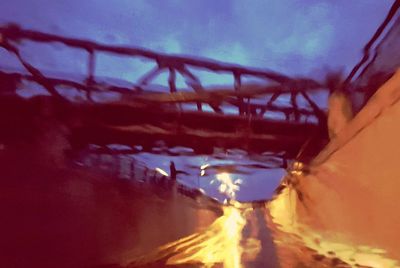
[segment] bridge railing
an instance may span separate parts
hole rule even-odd
[[[268,112],[279,112],[284,114],[287,120],[293,117],[295,121],[299,121],[301,117],[316,117],[320,123],[325,123],[325,113],[313,100],[310,96],[310,92],[323,89],[323,85],[311,79],[303,78],[293,78],[271,71],[245,67],[237,65],[218,62],[213,60],[164,54],[151,51],[146,49],[130,47],[105,45],[90,41],[70,38],[57,35],[22,29],[16,25],[7,25],[0,28],[0,46],[15,56],[29,74],[13,73],[14,77],[34,82],[40,84],[52,95],[60,99],[66,99],[57,89],[58,86],[70,87],[85,92],[87,101],[93,101],[92,96],[93,92],[111,91],[127,96],[130,103],[137,102],[147,104],[169,105],[174,104],[178,109],[182,110],[181,104],[186,103],[196,104],[196,110],[202,112],[206,103],[211,108],[211,112],[224,114],[223,106],[228,106],[239,115],[249,115],[262,118]],[[80,49],[86,51],[88,56],[86,60],[87,69],[83,83],[65,79],[54,78],[45,76],[40,69],[32,65],[20,52],[19,44],[23,39],[39,43],[61,43],[68,47]],[[109,83],[105,84],[96,82],[96,72],[97,56],[102,53],[113,54],[136,58],[144,58],[155,63],[155,67],[136,80],[133,87],[123,87]],[[204,85],[198,75],[192,71],[193,68],[206,70],[214,73],[232,75],[233,85],[223,88],[209,88]],[[168,92],[150,94],[147,86],[165,71],[168,75]],[[185,84],[191,91],[179,91],[177,80],[178,75],[184,78]],[[256,78],[266,82],[261,84],[243,84],[244,77]],[[290,105],[280,105],[280,97],[287,99]],[[257,104],[252,100],[258,99]],[[302,98],[302,104],[298,100]]]

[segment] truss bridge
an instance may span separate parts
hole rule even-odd
[[[31,125],[34,115],[45,114],[46,109],[53,109],[58,120],[70,128],[70,140],[77,149],[90,143],[102,146],[109,144],[129,145],[133,154],[139,145],[142,150],[153,151],[158,147],[169,148],[180,146],[189,147],[196,153],[210,153],[217,147],[225,149],[242,149],[250,152],[283,151],[292,156],[298,155],[305,143],[309,145],[311,155],[318,151],[326,140],[326,101],[317,100],[321,94],[327,96],[329,85],[306,78],[294,78],[268,70],[251,68],[200,58],[159,53],[141,48],[109,45],[24,29],[12,24],[0,27],[0,51],[19,62],[20,68],[0,68],[0,80],[1,124],[10,131],[2,134],[5,140],[16,129]],[[38,58],[46,55],[45,50],[49,44],[63,45],[63,49],[79,51],[86,72],[78,79],[70,75],[54,75],[33,64],[31,59],[23,54],[25,43],[34,44],[35,48],[43,47],[43,51],[36,53]],[[152,67],[130,81],[120,81],[116,79],[106,79],[97,73],[99,57],[110,55],[129,60],[139,60]],[[353,70],[345,82],[348,86],[364,63],[370,66],[380,57],[376,56],[369,62],[364,58]],[[29,98],[21,96],[21,88],[41,88],[41,95]],[[206,83],[207,75],[212,75],[224,83],[218,85]],[[379,29],[366,48],[365,55],[384,30]],[[389,16],[380,28],[385,28],[393,18]],[[167,77],[162,85],[156,83],[160,77]],[[366,73],[365,68],[358,79]],[[55,59],[61,62],[66,59]]]

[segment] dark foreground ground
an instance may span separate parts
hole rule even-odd
[[[129,181],[117,180],[92,171],[60,165],[55,157],[48,158],[46,153],[40,154],[41,149],[35,145],[27,149],[24,144],[24,150],[4,147],[0,152],[1,173],[0,182],[0,267],[94,267],[115,263],[122,264],[128,262],[133,256],[142,254],[161,245],[187,235],[210,224],[217,218],[220,211],[197,207],[195,201],[183,196],[174,199],[171,193],[154,194],[154,189],[132,185]]]

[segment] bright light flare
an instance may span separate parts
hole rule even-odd
[[[210,166],[210,164],[206,163],[208,164],[204,164],[201,166],[200,167],[201,170],[205,170],[206,168]]]
[[[167,244],[161,247],[154,252],[135,260],[134,264],[138,266],[155,262],[159,260],[164,259],[167,265],[196,264],[202,264],[202,267],[215,267],[216,264],[221,264],[217,267],[234,268],[244,268],[242,256],[247,256],[246,261],[252,261],[261,249],[261,244],[247,238],[244,242],[242,236],[243,229],[246,224],[245,214],[250,210],[244,209],[239,209],[233,206],[223,206],[223,215],[217,219],[206,229],[202,231],[173,242]]]
[[[206,169],[211,165],[209,164],[204,164],[200,166],[200,170],[201,168],[200,172],[200,176],[205,176],[206,172]]]
[[[235,199],[236,195],[236,192],[240,190],[240,185],[242,182],[241,178],[234,181],[233,181],[229,173],[220,173],[216,175],[216,179],[220,182],[220,186],[218,188],[219,192],[223,194],[224,194],[231,199]]]
[[[155,168],[156,171],[164,176],[167,176],[168,178],[169,174],[167,172],[162,169],[157,167],[158,168]]]

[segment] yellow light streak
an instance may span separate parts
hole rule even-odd
[[[243,255],[249,261],[253,260],[257,255],[261,248],[261,244],[259,240],[253,238],[243,239],[242,234],[243,228],[247,224],[246,215],[253,210],[251,206],[245,206],[234,200],[235,192],[239,190],[238,182],[234,183],[228,173],[222,173],[215,176],[220,183],[219,190],[231,199],[225,199],[227,204],[222,207],[223,211],[223,215],[216,219],[209,227],[204,230],[173,242],[167,244],[159,248],[151,253],[136,259],[133,263],[135,265],[141,265],[151,263],[158,261],[164,261],[167,265],[196,264],[200,264],[204,267],[213,267],[217,264],[227,268],[243,268]]]
[[[296,210],[298,200],[296,191],[290,187],[286,187],[274,200],[266,205],[269,209],[272,222],[277,230],[274,237],[275,244],[282,249],[287,250],[293,249],[293,252],[300,252],[296,257],[303,259],[308,258],[306,254],[299,249],[306,248],[314,250],[317,254],[331,258],[330,252],[334,252],[335,257],[346,263],[350,267],[354,267],[393,268],[399,268],[400,266],[398,261],[385,257],[386,250],[362,245],[356,245],[349,241],[345,243],[335,241],[324,234],[315,231],[302,222],[297,216]],[[282,267],[292,267],[291,259],[287,264],[281,263]],[[327,267],[322,265],[316,267]],[[283,262],[286,260],[280,260]]]

